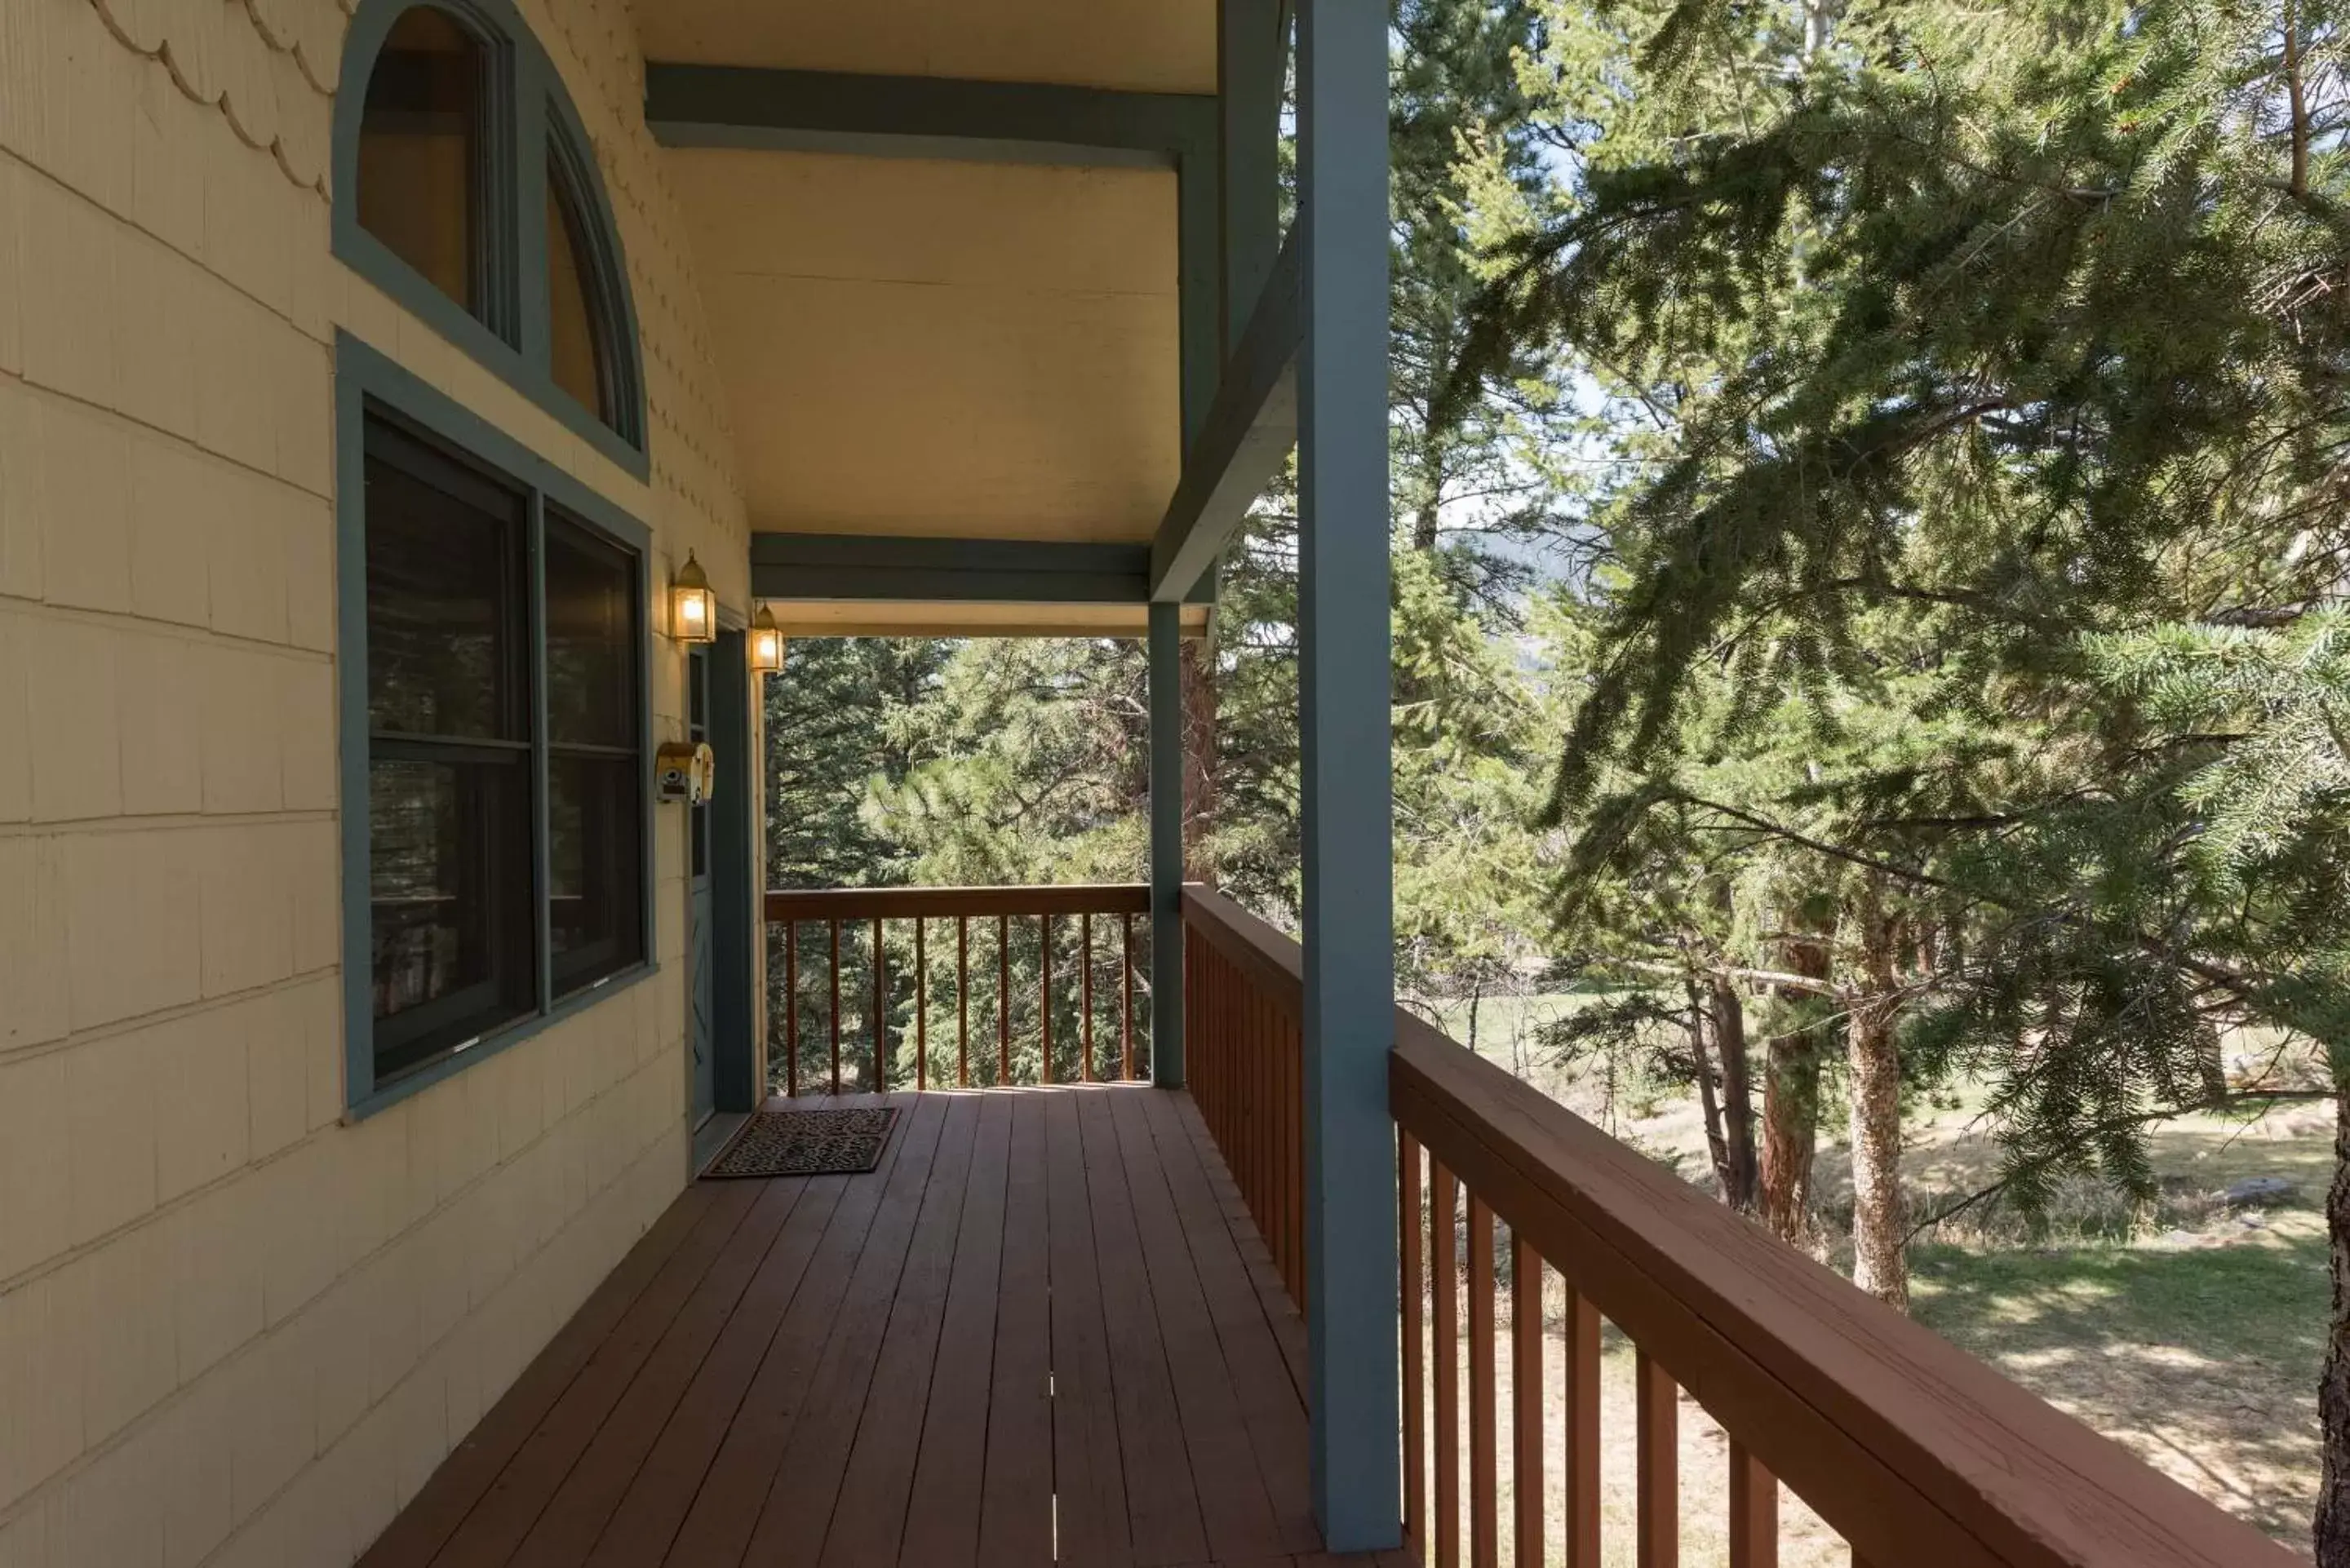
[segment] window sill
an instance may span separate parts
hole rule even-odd
[[[616,972],[556,1002],[549,1010],[513,1023],[449,1054],[418,1066],[350,1104],[342,1116],[343,1125],[356,1125],[455,1075],[630,989],[660,971],[658,962],[645,961]]]

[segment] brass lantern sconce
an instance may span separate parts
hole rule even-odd
[[[674,640],[690,643],[707,643],[714,641],[718,631],[714,594],[703,571],[691,550],[686,563],[678,570],[672,582],[671,629]]]
[[[785,639],[769,608],[763,605],[759,609],[749,636],[750,665],[754,672],[764,675],[780,673],[784,666]]]

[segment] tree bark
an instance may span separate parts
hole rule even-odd
[[[1185,878],[1212,884],[1215,880],[1205,845],[1215,826],[1219,806],[1216,760],[1217,691],[1211,651],[1201,640],[1186,638],[1180,642],[1179,663],[1183,702],[1184,805],[1182,833]]]
[[[1803,1246],[1810,1240],[1810,1189],[1817,1132],[1819,1082],[1825,1049],[1824,1025],[1809,1023],[1771,1037],[1766,1045],[1766,1077],[1763,1115],[1764,1137],[1760,1172],[1761,1214],[1768,1228],[1789,1243]],[[1788,943],[1787,971],[1822,982],[1831,978],[1832,920],[1825,926],[1810,921],[1813,935]],[[1815,1002],[1812,994],[1782,988],[1781,997],[1801,1002]],[[1805,922],[1800,917],[1787,922],[1792,929],[1804,929]]]
[[[1686,982],[1687,1002],[1687,1026],[1711,1159],[1725,1202],[1731,1201],[1732,1179],[1729,1142],[1708,1040],[1709,1018],[1695,981]]]
[[[2328,1348],[2321,1378],[2319,1411],[2322,1435],[2322,1478],[2312,1537],[2318,1568],[2350,1568],[2350,1075],[2337,1069],[2335,1165],[2326,1205],[2330,1246],[2332,1293]]]
[[[1757,1199],[1758,1170],[1753,1106],[1743,1003],[1734,981],[1717,978],[1710,984],[1711,1028],[1722,1075],[1722,1114],[1727,1162],[1726,1201],[1742,1212],[1752,1212]]]
[[[1851,1006],[1846,1027],[1847,1059],[1851,1080],[1849,1121],[1854,1194],[1855,1283],[1878,1299],[1907,1312],[1908,1294],[1905,1249],[1906,1210],[1900,1182],[1900,1065],[1894,1038],[1897,921],[1884,910],[1885,880],[1880,873],[1867,877],[1857,915],[1861,963],[1867,989]]]

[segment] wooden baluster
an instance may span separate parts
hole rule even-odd
[[[1776,1568],[1778,1558],[1778,1491],[1775,1478],[1734,1438],[1729,1444],[1729,1568]]]
[[[1601,1317],[1595,1305],[1569,1284],[1566,1293],[1564,1358],[1565,1407],[1563,1443],[1566,1568],[1601,1568]]]
[[[1134,995],[1133,916],[1129,913],[1123,917],[1121,981],[1122,985],[1121,1030],[1121,1081],[1133,1081],[1135,1077],[1133,1049],[1133,1004]]]
[[[830,1093],[837,1097],[842,1092],[840,1063],[840,1033],[841,1007],[840,922],[836,919],[828,922],[830,948]]]
[[[1214,1131],[1220,1148],[1225,1152],[1228,1162],[1232,1146],[1229,1116],[1229,1081],[1227,1077],[1226,1036],[1222,1024],[1223,992],[1214,953],[1201,947],[1207,1002],[1201,1013],[1202,1041],[1211,1060],[1211,1096],[1218,1109]]]
[[[1295,1285],[1291,1278],[1284,1192],[1285,1138],[1284,1066],[1281,1059],[1279,1016],[1271,1000],[1259,992],[1260,1031],[1258,1054],[1263,1087],[1263,1198],[1278,1268],[1295,1301]]]
[[[796,926],[788,919],[785,922],[787,1063],[786,1097],[796,1098],[798,1094],[797,1066],[799,997],[796,960]]]
[[[1048,1085],[1053,1083],[1052,1039],[1052,919],[1049,915],[1040,916],[1040,966],[1041,1083]]]
[[[957,916],[957,991],[959,1012],[957,1083],[959,1088],[969,1088],[969,1032],[970,1028],[968,939],[968,916]]]
[[[1642,1348],[1636,1355],[1636,1400],[1637,1491],[1636,1556],[1638,1568],[1677,1568],[1679,1542],[1678,1429],[1678,1390],[1669,1373]]]
[[[927,1090],[927,973],[925,936],[926,919],[918,916],[915,921],[915,964],[917,979],[916,1013],[917,1035],[917,1088],[920,1093]]]
[[[1498,1492],[1496,1422],[1494,1225],[1492,1211],[1472,1189],[1468,1202],[1468,1312],[1470,1342],[1471,1568],[1498,1568]]]
[[[999,915],[999,1057],[997,1086],[1008,1085],[1011,1078],[1010,1046],[1010,992],[1009,915]]]
[[[1201,991],[1201,1004],[1195,1022],[1191,1010],[1191,994],[1187,992],[1186,1006],[1187,1029],[1197,1028],[1197,1037],[1209,1062],[1209,1096],[1216,1112],[1211,1129],[1221,1149],[1230,1149],[1230,1130],[1225,1112],[1227,1103],[1221,1020],[1222,993],[1213,954],[1194,938],[1187,938],[1187,954],[1195,955],[1202,980]]]
[[[1405,1546],[1412,1556],[1425,1559],[1427,1544],[1427,1516],[1424,1299],[1426,1282],[1423,1251],[1427,1220],[1419,1147],[1410,1133],[1399,1131],[1400,1296],[1401,1312]]]
[[[887,1016],[886,961],[883,923],[879,916],[872,919],[872,961],[874,985],[873,1042],[874,1056],[873,1089],[875,1093],[886,1094],[888,1089],[886,1057],[886,1020]]]
[[[1514,1559],[1518,1568],[1544,1568],[1544,1502],[1543,1262],[1530,1241],[1513,1227],[1513,1320],[1512,1330],[1514,1537]]]
[[[1082,979],[1081,985],[1081,1029],[1083,1054],[1083,1080],[1089,1084],[1097,1081],[1093,1023],[1093,953],[1092,914],[1085,911],[1081,916]]]
[[[1302,1312],[1307,1304],[1303,1187],[1303,1130],[1302,1027],[1284,1017],[1282,1025],[1283,1062],[1287,1076],[1284,1132],[1287,1148],[1286,1170],[1287,1194],[1284,1220],[1290,1242],[1294,1273],[1293,1298]]]
[[[1459,1289],[1455,1178],[1440,1161],[1431,1158],[1431,1271],[1433,1289],[1433,1333],[1431,1347],[1435,1399],[1435,1513],[1436,1568],[1460,1568],[1460,1442],[1458,1293]],[[1589,1568],[1599,1568],[1595,1557]]]
[[[1262,996],[1252,992],[1252,1054],[1256,1089],[1252,1106],[1255,1126],[1254,1206],[1259,1226],[1271,1240],[1277,1268],[1285,1272],[1282,1238],[1271,1201],[1277,1145],[1274,1096],[1275,1084],[1270,1006]]]

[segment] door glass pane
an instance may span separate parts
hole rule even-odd
[[[551,923],[557,989],[564,992],[633,962],[641,956],[641,884],[639,768],[636,758],[585,757],[556,752],[549,758]]]
[[[481,223],[483,125],[486,57],[483,44],[446,12],[421,5],[403,13],[392,26],[369,81],[359,132],[358,212],[361,225],[458,304],[479,315],[477,255]]]
[[[631,558],[602,542],[586,529],[550,512],[546,525],[546,587],[547,697],[552,742],[636,747],[637,634],[635,573]]]
[[[424,1054],[530,1008],[533,991],[528,915],[527,773],[518,761],[375,760],[370,765],[370,893],[372,904],[374,1015],[380,1023],[438,1009],[434,1017],[419,1021],[425,1032],[379,1032],[379,1043]]]
[[[548,282],[553,374],[556,384],[609,427],[618,423],[608,380],[608,348],[591,301],[590,287],[594,275],[582,202],[560,158],[549,157],[546,175]]]
[[[521,742],[528,738],[518,668],[523,503],[466,475],[438,475],[432,463],[410,461],[399,449],[410,445],[373,426],[369,432],[365,498],[370,729],[378,732],[459,736]]]

